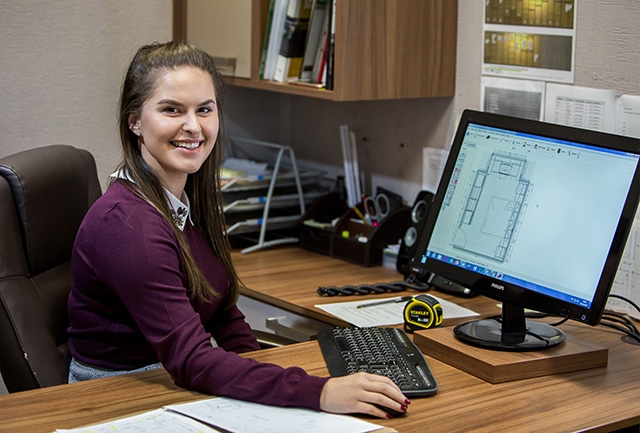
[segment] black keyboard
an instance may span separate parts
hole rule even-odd
[[[331,376],[335,377],[348,375],[363,371],[388,377],[394,381],[407,397],[422,397],[434,394],[437,390],[437,384],[424,357],[420,351],[402,330],[394,328],[335,328],[322,330],[318,334],[318,341],[324,358]]]

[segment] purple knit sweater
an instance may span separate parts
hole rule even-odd
[[[195,260],[208,281],[223,296],[208,303],[191,300],[187,294],[178,243],[170,227],[153,207],[125,187],[122,181],[116,181],[88,212],[78,232],[72,258],[73,283],[68,303],[70,319],[69,346],[72,355],[81,362],[108,369],[133,369],[160,361],[179,385],[202,392],[272,405],[305,407],[318,410],[321,390],[328,379],[311,376],[298,367],[285,368],[242,358],[236,354],[260,349],[243,315],[235,306],[226,310],[222,306],[230,294],[224,269],[208,247],[201,233],[187,221],[184,233]],[[214,338],[219,347],[212,346],[210,337]]]

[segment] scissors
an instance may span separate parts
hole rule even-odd
[[[363,202],[364,207],[366,214],[370,217],[372,222],[379,223],[387,217],[390,213],[391,208],[389,199],[386,194],[378,194],[374,197],[370,196],[365,196]]]

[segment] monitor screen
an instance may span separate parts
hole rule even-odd
[[[411,267],[418,274],[432,272],[502,302],[502,318],[469,322],[456,328],[456,336],[469,343],[504,350],[530,350],[553,346],[564,340],[564,333],[554,327],[525,319],[525,309],[558,315],[593,325],[599,322],[638,204],[640,193],[640,140],[557,125],[468,110],[463,114]]]

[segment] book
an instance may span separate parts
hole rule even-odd
[[[320,35],[311,73],[311,82],[324,85],[324,81],[323,79],[326,61],[325,53],[328,45],[329,19],[332,8],[332,4],[333,3],[329,3],[323,18],[321,35]],[[331,0],[327,1],[331,2]]]
[[[268,80],[272,80],[275,72],[276,63],[279,54],[280,46],[284,32],[284,23],[287,13],[289,0],[275,0],[269,32],[267,51],[265,62],[264,72],[261,79]]]
[[[325,54],[326,58],[325,75],[326,75],[325,82],[325,88],[328,90],[333,90],[334,55],[335,37],[335,24],[336,4],[336,0],[329,0],[332,2],[329,29],[328,40],[327,45],[327,49]]]
[[[326,24],[325,19],[327,8],[327,4],[328,0],[314,0],[311,12],[307,34],[301,71],[300,76],[300,81],[307,82],[311,82],[313,69],[316,56],[323,32],[323,28]],[[324,38],[322,42],[324,45]]]
[[[273,19],[273,16],[275,5],[276,0],[270,0],[270,4],[268,12],[266,27],[264,38],[263,47],[260,65],[259,72],[259,80],[263,80],[266,63],[268,52],[269,42],[271,34],[271,27]]]
[[[301,71],[304,52],[304,47],[313,0],[289,0],[288,8],[284,26],[284,31],[277,60],[273,80],[280,82],[286,82],[292,79],[298,79]]]

